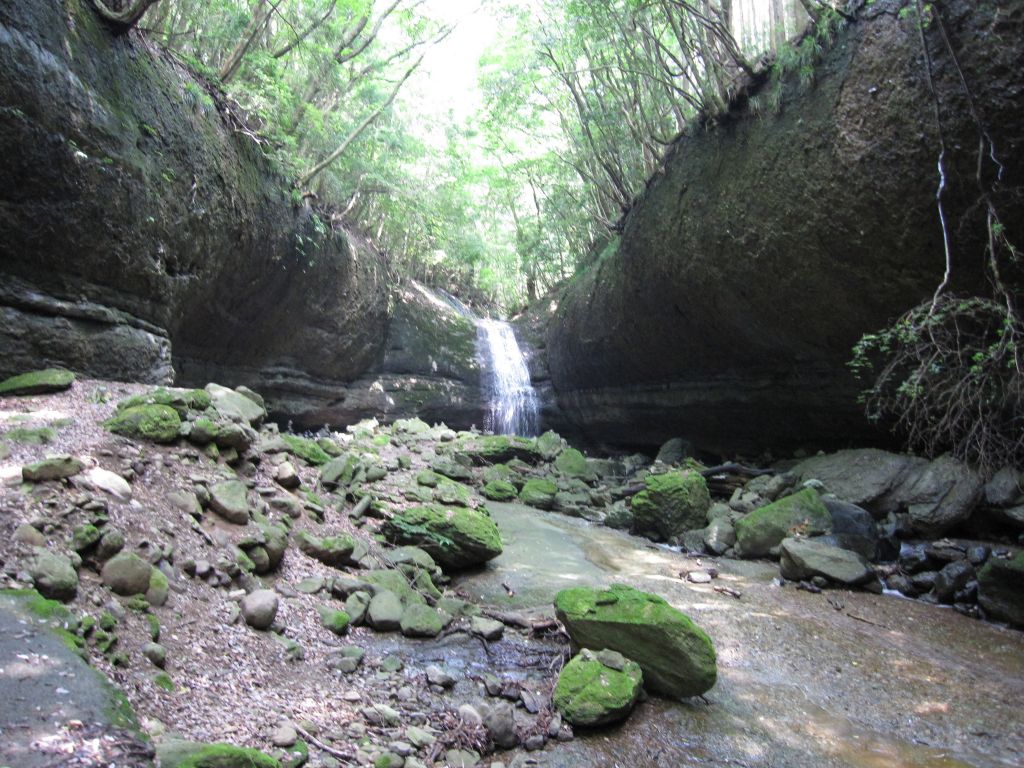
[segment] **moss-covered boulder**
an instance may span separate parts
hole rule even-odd
[[[115,415],[102,424],[107,430],[126,437],[162,443],[171,442],[177,438],[181,425],[181,419],[177,411],[166,405],[155,404],[135,406],[118,411]]]
[[[75,379],[74,373],[63,369],[55,368],[30,372],[11,377],[0,382],[0,396],[18,396],[54,393],[66,390],[72,386]]]
[[[119,595],[128,596],[147,593],[150,587],[153,568],[149,563],[133,553],[121,552],[110,559],[105,563],[101,571],[101,577],[103,584]]]
[[[374,592],[389,591],[398,596],[403,605],[412,604],[421,604],[425,602],[424,594],[435,599],[441,595],[427,573],[421,571],[416,577],[411,580],[399,570],[385,569],[367,571],[360,575],[362,580],[371,587]]]
[[[318,610],[322,625],[331,632],[338,635],[344,635],[347,631],[351,620],[348,613],[325,606],[318,607]]]
[[[46,598],[63,602],[71,601],[76,595],[79,582],[78,576],[69,559],[62,555],[42,548],[38,548],[29,564],[28,570],[37,591]]]
[[[229,389],[211,382],[205,388],[211,399],[211,407],[221,416],[229,420],[241,421],[251,426],[258,426],[266,416],[267,412],[262,404],[244,392]]]
[[[245,525],[249,522],[250,512],[248,500],[248,490],[245,484],[238,480],[229,480],[210,486],[210,508],[227,521],[240,525]]]
[[[157,388],[157,389],[121,400],[116,407],[119,411],[146,405],[163,405],[171,407],[179,413],[180,417],[184,418],[189,411],[203,412],[211,406],[211,398],[206,391],[199,389]]]
[[[582,587],[563,590],[557,594],[554,603],[557,616],[564,626],[576,648],[609,649],[625,654],[641,666],[645,686],[653,692],[677,699],[700,695],[713,687],[717,678],[716,654],[710,639],[691,619],[658,596],[642,592],[626,585],[616,584],[605,590]]]
[[[331,461],[332,457],[316,441],[289,434],[281,434],[281,439],[287,448],[287,452],[301,459],[311,466],[321,466]]]
[[[175,740],[161,743],[157,747],[156,751],[161,768],[280,768],[279,761],[257,750],[237,747],[226,743],[195,743]]]
[[[347,453],[332,459],[321,467],[321,483],[325,488],[350,487],[364,480],[366,476],[366,469],[359,457],[352,453]]]
[[[438,610],[424,604],[411,604],[406,607],[401,616],[399,628],[404,636],[411,637],[427,638],[436,637],[442,630],[445,624]]]
[[[508,502],[513,500],[517,497],[518,493],[515,486],[511,483],[503,480],[496,480],[486,484],[482,489],[483,496],[489,500],[500,502]]]
[[[536,446],[543,459],[548,460],[554,459],[563,449],[565,442],[558,433],[549,430],[536,439]]]
[[[564,475],[572,477],[583,477],[590,474],[585,456],[578,450],[574,448],[567,448],[558,454],[554,462],[556,469]]]
[[[558,489],[554,482],[541,478],[532,478],[525,483],[519,494],[519,498],[522,503],[535,508],[548,510],[552,509]]]
[[[638,700],[642,686],[643,675],[639,665],[614,651],[605,650],[595,653],[585,648],[562,669],[553,693],[553,704],[566,721],[575,726],[593,727],[620,721],[627,717]]]
[[[469,488],[463,484],[446,478],[442,478],[434,489],[432,495],[434,500],[441,504],[452,506],[469,506],[472,494]]]
[[[832,518],[827,508],[815,490],[808,488],[754,511],[736,523],[736,551],[739,556],[748,558],[765,557],[775,554],[784,539],[795,536],[809,537],[830,532],[832,527]]]
[[[710,494],[705,480],[699,473],[692,471],[675,471],[657,475],[648,475],[645,479],[645,488],[634,496],[631,503],[633,514],[633,532],[658,541],[666,541],[688,530],[703,528],[706,523],[706,514],[711,505]]]
[[[76,458],[67,455],[49,456],[41,461],[22,467],[22,478],[27,482],[40,482],[65,479],[79,474],[84,468],[83,462]]]
[[[481,564],[501,554],[502,548],[499,531],[489,516],[479,511],[463,507],[443,507],[436,504],[411,508],[398,513],[380,527],[382,532],[393,543],[415,545],[426,551],[445,570],[458,570]]]
[[[1006,560],[993,557],[988,560],[978,575],[978,601],[989,617],[1009,623],[1016,626],[1024,627],[1024,551],[1020,551],[1014,558]]]
[[[542,458],[535,440],[516,436],[495,435],[477,437],[467,442],[463,447],[464,451],[476,465],[484,465],[504,463],[514,459],[519,459],[531,464],[537,464]]]
[[[356,541],[354,537],[348,534],[341,534],[336,536],[318,537],[306,531],[299,531],[295,536],[295,540],[300,550],[311,557],[331,567],[339,568],[358,565],[355,555]]]

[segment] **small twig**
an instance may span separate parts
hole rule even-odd
[[[291,723],[294,730],[306,741],[312,744],[322,751],[342,761],[347,765],[353,766],[358,764],[350,753],[343,752],[327,745],[321,741],[297,724]]]
[[[845,615],[857,621],[873,626],[885,629],[889,629],[887,626],[870,620],[859,616],[849,612],[848,611]]]
[[[714,586],[713,591],[732,597],[736,599],[741,599],[742,595],[739,591],[727,586]]]

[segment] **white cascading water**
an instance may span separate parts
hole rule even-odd
[[[478,340],[485,355],[482,367],[485,375],[485,392],[488,399],[488,407],[484,427],[495,434],[535,436],[539,429],[539,408],[536,393],[532,386],[527,367],[511,326],[506,322],[489,319],[477,319]]]

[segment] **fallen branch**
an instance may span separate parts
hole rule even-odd
[[[343,761],[345,765],[353,766],[358,765],[353,755],[329,746],[315,737],[306,730],[297,724],[292,723],[292,726],[299,735],[306,741],[312,744],[319,749],[337,759]]]
[[[743,595],[739,591],[730,587],[724,586],[714,586],[713,589],[716,592],[722,594],[727,595],[736,599],[740,599]]]

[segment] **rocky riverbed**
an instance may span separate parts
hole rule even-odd
[[[620,765],[897,766],[1018,765],[1023,754],[1024,634],[925,602],[781,579],[776,563],[692,554],[587,520],[622,524],[666,492],[679,502],[679,487],[651,482],[649,459],[590,460],[551,434],[529,441],[459,433],[413,420],[300,438],[263,424],[258,395],[219,388],[156,395],[148,387],[84,380],[62,391],[0,398],[2,587],[39,589],[68,605],[73,643],[124,691],[166,765],[178,764],[182,743],[224,742],[259,749],[282,765]],[[645,696],[624,725],[574,731],[551,705],[551,691],[570,650],[551,607],[558,590],[623,583],[663,597],[707,631],[717,652],[718,682],[705,696],[680,702]],[[712,495],[741,522],[771,504],[767,495],[800,490],[794,477],[746,484],[737,494],[715,484],[683,494],[706,505],[699,522],[702,542],[715,521]],[[685,460],[656,464],[654,477],[671,476]],[[1013,546],[996,545],[987,555],[1009,563]],[[30,469],[24,471],[52,453],[71,457]],[[447,528],[435,527],[437,509]]]

